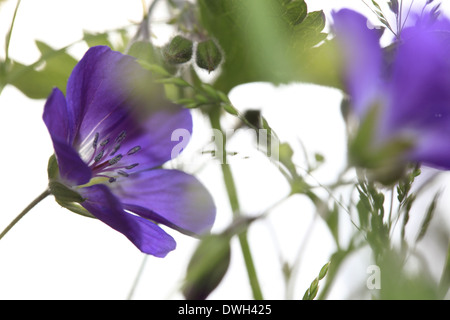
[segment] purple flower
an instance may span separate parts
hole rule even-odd
[[[379,31],[368,28],[366,18],[358,13],[345,9],[333,14],[336,39],[343,63],[342,70],[344,84],[349,95],[352,114],[360,124],[360,129],[356,138],[357,146],[353,153],[366,152],[375,159],[374,165],[401,165],[409,162],[420,163],[437,168],[450,169],[450,23],[446,20],[438,20],[430,13],[417,18],[417,22],[402,31],[398,40],[390,48],[381,49]],[[356,158],[362,155],[352,154]]]
[[[142,69],[132,57],[111,50],[107,47],[99,46],[90,48],[74,69],[68,81],[66,96],[58,89],[54,89],[45,105],[43,118],[51,136],[59,171],[52,181],[68,192],[79,196],[81,206],[95,217],[123,234],[144,253],[162,257],[175,248],[176,242],[157,224],[162,224],[189,235],[200,235],[208,232],[212,226],[215,218],[215,206],[209,193],[196,178],[180,171],[161,169],[161,165],[171,159],[172,150],[179,141],[171,141],[172,132],[178,128],[192,132],[192,120],[189,110],[173,105],[164,100],[159,92],[155,91],[148,73]],[[59,203],[69,203],[61,197]],[[57,191],[54,195],[58,201]]]

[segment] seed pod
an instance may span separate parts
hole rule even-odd
[[[208,70],[210,72],[216,69],[222,60],[222,55],[219,48],[213,40],[208,40],[199,43],[197,47],[196,58],[196,63],[200,68]]]
[[[191,58],[193,53],[193,45],[192,41],[184,37],[178,35],[173,38],[169,44],[164,47],[163,52],[164,58],[168,63],[173,64],[180,64],[188,62]]]

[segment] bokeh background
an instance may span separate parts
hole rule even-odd
[[[0,243],[0,299],[127,299],[142,265],[141,278],[130,296],[134,299],[182,299],[179,289],[190,257],[198,241],[169,230],[177,241],[177,249],[163,259],[148,257],[143,265],[144,256],[123,236],[100,222],[79,216],[62,208],[50,196],[32,210]],[[275,86],[265,83],[238,86],[230,92],[230,99],[238,110],[260,109],[280,138],[297,148],[298,163],[302,164],[301,145],[312,155],[317,152],[325,156],[325,163],[312,178],[319,184],[332,183],[345,164],[346,154],[345,126],[340,113],[341,93],[334,89],[305,84]],[[264,297],[268,299],[302,298],[303,294],[336,247],[323,221],[315,213],[313,205],[303,196],[295,196],[274,209],[268,218],[253,224],[249,230],[249,239]],[[4,228],[29,203],[47,187],[47,160],[53,152],[51,141],[41,117],[45,100],[30,100],[13,86],[7,86],[0,95],[0,201],[0,229]],[[143,18],[143,5],[141,0],[23,0],[18,11],[10,45],[10,57],[24,64],[31,64],[40,57],[34,40],[40,40],[55,48],[60,48],[81,40],[84,30],[95,33],[129,26],[131,35],[135,30],[132,26]],[[239,130],[227,148],[238,153],[230,158],[243,212],[246,216],[259,214],[290,192],[289,186],[276,169],[262,156],[251,151],[248,136]],[[228,226],[232,219],[219,167],[203,151],[208,149],[208,140],[211,136],[206,119],[194,109],[194,134],[185,156],[172,164],[196,175],[207,187],[215,199],[218,209],[214,232],[219,232]],[[367,298],[371,295],[365,288],[370,252],[363,250],[346,262],[328,298],[335,299]],[[210,295],[210,299],[252,299],[240,248],[237,242],[233,242],[231,266],[219,287]],[[377,19],[362,1],[352,0],[307,0],[309,11],[324,9],[329,24],[331,11],[346,7],[362,12],[377,26]],[[0,3],[0,38],[5,39],[17,1],[7,0]],[[172,34],[162,10],[155,16],[153,30],[156,43],[165,44]],[[299,261],[295,287],[286,289],[282,271],[283,261]],[[437,275],[443,268],[442,248],[431,245],[423,250],[434,258],[430,267]],[[69,49],[70,53],[79,60],[87,49],[87,44],[80,42]],[[448,232],[450,225],[444,213],[438,215],[436,224]],[[442,188],[450,181],[448,175],[443,174],[435,187]],[[224,122],[231,128],[236,124],[231,117]],[[4,41],[0,40],[0,55],[4,56]],[[444,194],[441,212],[450,198]],[[443,3],[442,10],[449,13],[449,3]],[[341,232],[352,232],[350,222]],[[183,159],[196,159],[183,164]],[[148,8],[151,1],[144,2]]]

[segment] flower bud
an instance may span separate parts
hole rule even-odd
[[[210,235],[203,238],[193,255],[188,266],[185,282],[183,289],[183,293],[186,299],[191,300],[204,300],[219,284],[228,270],[231,255],[230,238],[224,235]]]
[[[200,42],[197,47],[196,58],[196,63],[200,68],[208,70],[208,72],[215,70],[222,61],[222,54],[220,50],[214,41],[210,39],[206,41]]]
[[[164,47],[163,51],[163,55],[167,62],[171,64],[181,64],[187,62],[191,59],[193,51],[193,45],[192,41],[184,37],[178,35],[173,38],[169,44]]]

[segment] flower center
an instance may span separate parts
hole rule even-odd
[[[100,133],[96,132],[92,140],[89,144],[90,145],[84,153],[85,161],[91,169],[93,174],[93,179],[100,178],[106,179],[110,184],[116,181],[120,178],[125,178],[129,176],[131,170],[139,165],[139,163],[133,162],[133,156],[141,150],[141,146],[134,146],[125,153],[120,153],[123,143],[128,133],[123,129],[115,138],[109,136],[101,137]]]

